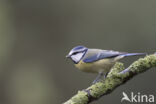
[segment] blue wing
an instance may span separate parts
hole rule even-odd
[[[126,53],[121,52],[106,50],[101,50],[103,51],[98,51],[90,53],[87,54],[89,55],[82,60],[86,63],[87,63],[96,62],[94,61],[100,60],[106,58],[112,58]]]
[[[87,56],[83,58],[83,62],[88,63],[95,62],[95,61],[107,58],[111,58],[119,56],[121,56],[121,55],[125,57],[128,56],[143,55],[147,54],[145,53],[131,53],[121,52],[109,50],[96,50],[92,49],[91,51],[87,51],[89,52],[85,55]]]

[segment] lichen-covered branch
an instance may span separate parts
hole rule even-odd
[[[149,55],[143,58],[141,58],[134,62],[126,69],[125,69],[123,64],[121,63],[116,63],[112,69],[108,74],[106,78],[99,82],[92,85],[86,89],[81,91],[80,91],[70,99],[66,102],[63,104],[87,104],[93,101],[98,99],[102,96],[108,94],[114,90],[117,87],[123,84],[136,75],[140,73],[144,72],[153,67],[156,67],[156,54],[152,54],[154,55]]]

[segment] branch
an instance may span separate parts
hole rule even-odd
[[[156,67],[156,52],[155,54],[146,56],[146,57],[138,59],[138,60],[134,62],[126,69],[125,69],[123,64],[121,63],[116,63],[109,73],[108,74],[106,78],[99,82],[98,82],[84,90],[80,91],[66,102],[63,104],[87,104],[93,101],[98,99],[104,95],[111,93],[116,88],[121,85],[128,81],[128,80],[132,78],[136,75],[140,73],[144,72],[153,67]]]

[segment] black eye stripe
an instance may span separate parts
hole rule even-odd
[[[80,52],[74,52],[73,55],[77,54],[78,53]]]

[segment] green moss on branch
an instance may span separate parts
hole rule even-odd
[[[86,90],[80,91],[74,96],[66,102],[63,104],[87,104],[93,101],[98,99],[102,96],[110,93],[117,87],[123,84],[136,75],[140,73],[144,72],[153,67],[156,67],[156,54],[152,55],[150,55],[143,58],[141,58],[131,64],[128,68],[129,69],[123,70],[125,69],[123,64],[121,63],[116,63],[109,74],[108,74],[106,79],[104,79],[100,82],[96,83],[93,85],[87,88]],[[120,73],[120,72],[124,70],[125,71],[124,73]]]

